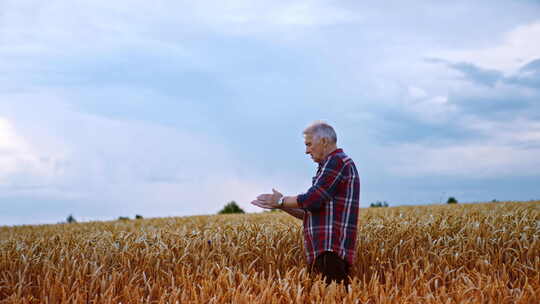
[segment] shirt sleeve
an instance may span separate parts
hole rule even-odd
[[[325,165],[322,169],[321,173],[317,176],[313,185],[306,193],[297,196],[298,207],[308,210],[313,211],[321,208],[324,203],[330,201],[334,196],[337,184],[341,178],[343,166],[343,162],[337,157],[332,157]]]

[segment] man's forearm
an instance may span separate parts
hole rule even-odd
[[[297,218],[303,220],[305,211],[303,209],[297,208],[291,208],[281,207],[283,208],[279,208],[292,216]]]
[[[299,206],[297,200],[297,196],[285,196],[284,199],[282,207],[284,208],[295,209],[299,208]]]
[[[295,217],[299,219],[303,219],[305,211],[303,209],[297,208],[299,207],[297,203],[297,196],[286,196],[285,195],[283,204],[280,209]]]

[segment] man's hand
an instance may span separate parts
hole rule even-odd
[[[274,209],[279,207],[278,203],[279,199],[283,196],[282,194],[274,189],[272,189],[273,194],[262,194],[257,197],[257,199],[251,202],[253,205],[266,209]]]

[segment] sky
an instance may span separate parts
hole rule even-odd
[[[450,195],[464,202],[540,199],[540,3],[536,1],[289,1],[146,1],[0,0],[0,225],[58,223],[71,214],[79,221],[110,220],[123,216],[163,217],[214,214],[233,199],[247,212],[262,211],[248,202],[274,188],[289,196],[306,192],[317,167],[305,153],[302,131],[314,120],[324,120],[335,127],[339,145],[355,162],[361,177],[361,208],[377,201],[387,201],[391,206],[444,203]]]

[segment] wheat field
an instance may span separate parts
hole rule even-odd
[[[320,278],[310,276],[306,267],[302,244],[301,222],[281,212],[237,215],[224,215],[32,226],[0,227],[0,303],[540,303],[540,202],[515,202],[360,209],[357,259],[352,268],[353,279],[349,288],[333,284],[326,286]]]

